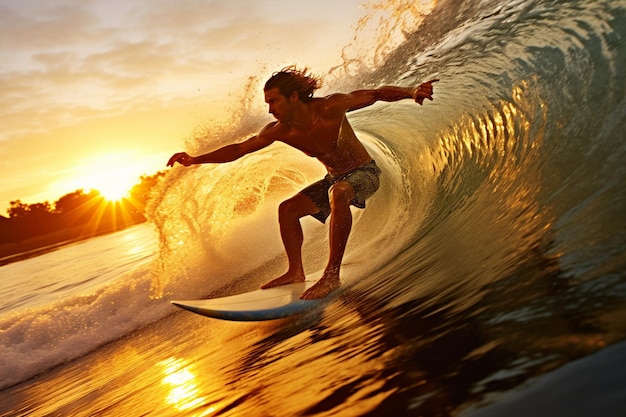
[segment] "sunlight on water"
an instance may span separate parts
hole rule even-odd
[[[171,405],[178,410],[182,411],[191,409],[197,407],[205,402],[205,398],[199,395],[200,391],[196,382],[197,375],[193,372],[194,365],[188,363],[184,360],[173,357],[159,363],[164,369],[165,376],[162,380],[162,384],[169,386],[169,393],[166,399],[167,403]],[[205,415],[213,411],[213,409],[208,409]]]
[[[527,168],[523,163],[530,151],[536,149],[543,138],[548,109],[546,104],[531,93],[532,87],[529,82],[522,82],[518,85],[513,87],[509,98],[489,107],[481,114],[465,114],[452,126],[440,133],[434,153],[436,156],[433,165],[435,172],[442,172],[452,163],[462,165],[465,160],[473,160],[475,164],[482,165],[481,170],[472,174],[476,175],[493,168],[490,173],[498,178],[491,178],[491,182],[500,181],[503,174],[508,175],[511,180],[520,173],[520,168]],[[463,181],[454,181],[459,185]]]

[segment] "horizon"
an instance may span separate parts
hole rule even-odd
[[[41,204],[49,204],[54,210],[57,203],[64,198],[75,193],[81,193],[85,195],[89,195],[95,192],[95,194],[103,199],[105,203],[119,204],[132,199],[132,195],[131,194],[134,188],[142,185],[142,178],[156,178],[161,175],[165,174],[166,170],[160,170],[150,174],[145,173],[136,178],[130,187],[122,192],[116,189],[110,193],[101,190],[94,187],[88,188],[79,188],[65,193],[57,197],[53,200],[48,200],[27,202],[20,199],[11,200],[5,209],[4,214],[0,211],[0,217],[11,218],[9,215],[9,211],[12,203],[19,203],[27,206]]]

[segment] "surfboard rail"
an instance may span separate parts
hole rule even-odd
[[[305,282],[290,284],[267,289],[263,289],[235,295],[210,299],[180,301],[176,300],[170,301],[174,306],[205,316],[223,320],[236,321],[264,321],[284,318],[307,312],[327,303],[332,298],[328,296],[318,300],[304,300],[300,299],[301,294],[315,283],[315,281],[305,281]]]

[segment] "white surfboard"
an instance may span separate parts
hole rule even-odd
[[[279,319],[309,311],[328,302],[338,290],[334,291],[326,297],[315,300],[303,300],[299,298],[304,291],[313,285],[316,281],[307,281],[305,282],[285,285],[268,289],[257,290],[237,295],[211,299],[183,301],[170,301],[173,305],[204,316],[225,320],[238,321],[261,321]]]

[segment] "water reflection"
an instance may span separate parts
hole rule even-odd
[[[201,405],[205,402],[205,397],[200,396],[200,392],[196,380],[197,375],[193,371],[195,366],[184,360],[172,357],[159,363],[163,368],[165,376],[162,380],[163,384],[169,386],[169,393],[165,401],[180,411],[189,410],[197,407]],[[205,410],[204,416],[213,411],[213,409]]]

